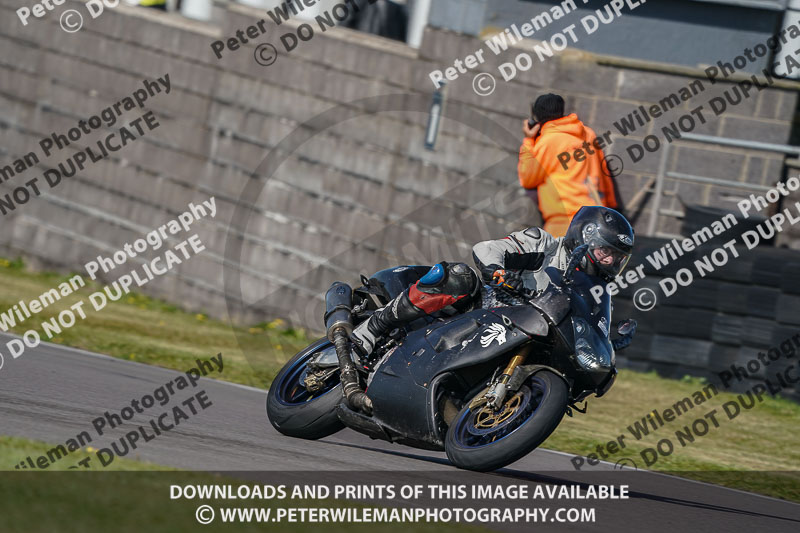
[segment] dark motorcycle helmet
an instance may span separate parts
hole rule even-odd
[[[620,213],[612,209],[599,206],[584,206],[576,213],[571,222],[564,238],[564,244],[567,252],[571,254],[574,249],[584,244],[590,245],[586,255],[581,261],[579,269],[589,275],[597,276],[607,281],[612,281],[614,277],[621,273],[630,259],[634,242],[634,231],[627,219]]]

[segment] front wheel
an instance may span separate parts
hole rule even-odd
[[[560,423],[568,405],[568,389],[566,383],[554,373],[543,370],[533,375],[513,394],[509,394],[502,408],[496,411],[484,405],[471,410],[468,405],[461,410],[450,426],[446,435],[445,448],[448,458],[456,467],[477,471],[488,471],[497,469],[519,460],[544,442]]]
[[[281,433],[288,436],[307,439],[319,439],[335,433],[344,428],[336,413],[336,408],[342,399],[341,385],[338,371],[328,378],[321,390],[311,394],[303,384],[306,373],[306,366],[311,357],[327,350],[335,350],[333,345],[326,339],[322,339],[295,355],[283,368],[276,377],[268,391],[267,402],[267,414],[272,425]]]

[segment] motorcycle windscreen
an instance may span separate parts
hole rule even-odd
[[[571,301],[572,317],[576,355],[582,366],[588,370],[606,370],[615,364],[615,356],[613,348],[609,339],[611,319],[611,301],[602,281],[596,277],[589,276],[581,272],[576,272],[573,278],[573,288]],[[600,291],[596,290],[592,293],[591,288],[603,285],[602,295],[595,297]]]
[[[570,310],[569,299],[566,293],[562,290],[563,284],[562,272],[558,269],[554,267],[548,267],[544,270],[550,279],[550,283],[541,294],[531,300],[531,305],[537,309],[546,317],[548,321],[554,325],[560,324],[564,317],[568,315]]]

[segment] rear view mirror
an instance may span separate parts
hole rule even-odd
[[[617,324],[617,331],[620,336],[633,336],[635,333],[638,324],[636,320],[632,319],[629,319],[622,321]]]

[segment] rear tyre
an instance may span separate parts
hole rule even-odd
[[[528,378],[516,393],[508,395],[502,409],[497,412],[483,406],[470,410],[468,405],[461,410],[448,429],[445,441],[445,450],[450,461],[459,468],[477,471],[491,471],[515,462],[535,449],[553,432],[560,422],[568,406],[568,389],[566,383],[557,375],[548,371],[541,371]]]
[[[313,394],[309,393],[302,383],[305,374],[306,364],[311,357],[323,350],[334,349],[332,344],[326,339],[321,339],[294,356],[283,368],[272,383],[267,396],[267,414],[272,426],[282,434],[292,437],[315,440],[331,435],[344,428],[336,413],[336,407],[342,400],[342,394],[338,371],[327,380],[324,389]]]

